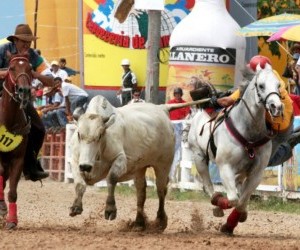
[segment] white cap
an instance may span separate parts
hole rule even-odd
[[[130,65],[130,61],[127,59],[123,59],[121,62],[121,66],[126,65]]]

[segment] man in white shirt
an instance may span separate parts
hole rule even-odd
[[[132,100],[128,102],[128,104],[137,103],[145,103],[145,101],[141,98],[141,94],[140,91],[136,90],[135,90],[133,94],[133,96]]]
[[[56,85],[60,89],[62,94],[64,98],[66,111],[65,110],[67,117],[68,121],[73,121],[72,114],[77,107],[82,107],[87,103],[88,99],[88,93],[84,90],[77,86],[63,81],[60,77],[56,77],[55,79],[54,77],[55,87]]]
[[[60,77],[63,81],[68,77],[68,75],[66,71],[62,69],[60,69],[59,64],[58,62],[54,60],[54,61],[51,62],[51,71],[54,78],[56,77]]]
[[[135,75],[130,68],[130,62],[128,59],[124,59],[121,61],[121,65],[122,67],[124,72],[122,78],[122,82],[120,90],[117,93],[117,95],[121,95],[121,102],[122,106],[126,105],[132,98],[132,94],[135,90],[137,87],[137,79]]]
[[[57,88],[46,88],[48,87],[44,88],[44,94],[47,98],[49,103],[41,109],[42,115],[42,120],[46,129],[48,129],[54,127],[60,127],[60,125],[56,117],[56,113],[59,108],[64,108],[63,102],[64,100],[62,96],[57,90]]]

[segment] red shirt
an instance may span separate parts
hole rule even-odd
[[[294,114],[295,116],[299,116],[300,114],[300,96],[298,95],[293,94],[289,94],[289,95],[293,102],[292,105],[293,103],[293,108]]]
[[[190,112],[190,107],[183,107],[185,108],[181,108],[170,111],[169,114],[171,120],[178,120],[185,119],[185,118]],[[187,102],[182,99],[178,100],[176,99],[172,99],[167,102],[168,104],[177,103],[185,103]]]

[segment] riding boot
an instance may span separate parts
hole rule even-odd
[[[49,175],[48,173],[44,172],[44,171],[41,166],[41,164],[39,160],[37,160],[36,155],[33,150],[32,143],[30,142],[28,142],[28,144],[25,157],[24,166],[23,172],[26,180],[36,181],[41,180],[48,177]]]
[[[33,105],[27,105],[26,113],[31,119],[31,129],[28,135],[28,140],[26,152],[24,162],[24,168],[23,173],[24,171],[25,178],[34,181],[40,180],[48,177],[50,175],[44,171],[39,160],[37,160],[37,155],[40,150],[42,146],[45,134],[45,129],[43,123]]]

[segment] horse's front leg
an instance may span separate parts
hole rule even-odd
[[[242,222],[246,221],[247,217],[247,208],[248,202],[252,194],[259,184],[262,178],[264,168],[259,166],[259,170],[256,166],[252,168],[256,171],[252,171],[250,175],[246,178],[241,187],[241,192],[240,197],[236,206],[229,216],[228,217],[226,223],[221,227],[221,231],[227,234],[232,234],[234,230],[234,229],[238,224],[238,222]]]
[[[214,216],[219,217],[224,216],[224,214],[223,210],[232,208],[232,207],[236,205],[238,200],[238,196],[235,183],[235,174],[232,169],[231,165],[227,164],[225,164],[217,163],[219,167],[220,175],[222,182],[223,186],[224,186],[227,193],[227,197],[224,197],[222,193],[214,193],[212,197],[211,198],[211,203],[216,206],[213,211],[214,212]]]
[[[16,227],[18,223],[17,210],[17,192],[18,182],[19,182],[23,167],[24,162],[23,157],[19,157],[12,160],[9,178],[9,182],[8,201],[8,214],[6,220],[6,228],[8,229],[12,229]]]
[[[232,165],[227,163],[225,164],[219,165],[220,175],[221,178],[223,182],[223,185],[225,189],[227,194],[228,204],[229,207],[224,207],[224,209],[236,206],[238,202],[239,199],[236,186],[236,174],[233,169]]]
[[[5,186],[6,181],[4,175],[0,175],[0,217],[5,217],[7,213],[7,206],[5,200],[5,196],[4,192]]]
[[[5,173],[4,169],[5,169],[3,165],[2,166],[2,161],[0,161],[0,217],[4,218],[7,214],[8,210],[7,209],[7,205],[5,201],[5,194],[4,192],[6,184],[6,180],[8,179],[7,172]]]
[[[106,179],[107,181],[108,194],[106,202],[105,213],[105,219],[110,220],[114,220],[117,216],[117,210],[115,200],[115,196],[114,194],[116,185],[121,176],[123,176],[127,171],[127,160],[125,154],[120,154],[113,163],[110,169]]]

